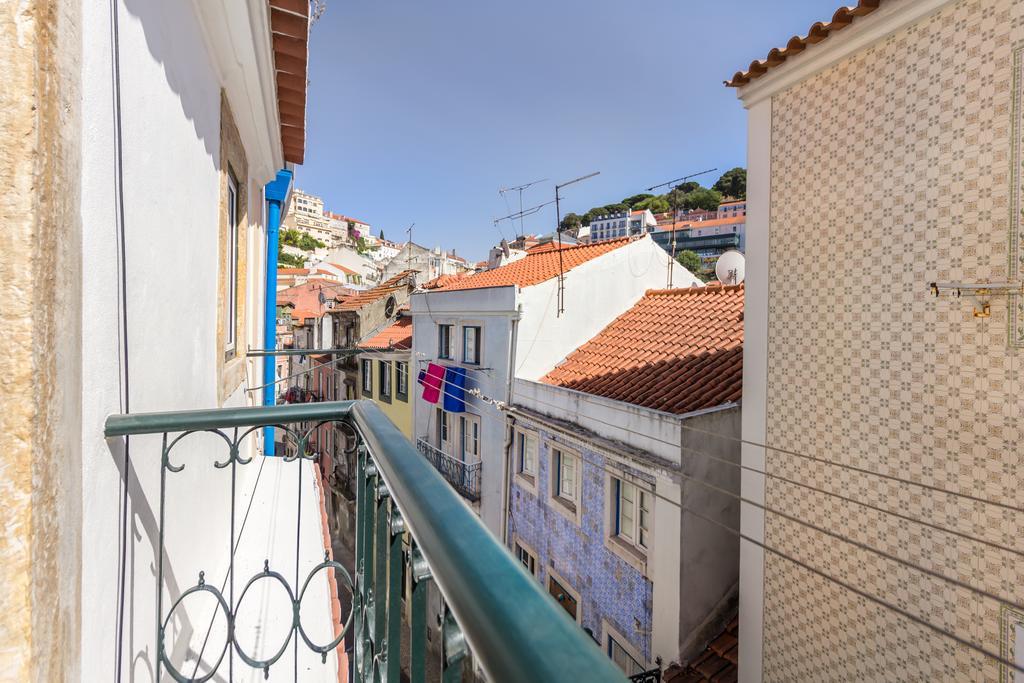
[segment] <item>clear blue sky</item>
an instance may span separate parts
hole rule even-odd
[[[501,238],[492,220],[509,213],[497,189],[543,178],[561,182],[599,169],[601,176],[564,190],[563,214],[617,201],[647,187],[700,169],[745,166],[745,113],[733,90],[721,86],[727,77],[817,21],[829,19],[842,0],[515,0],[327,0],[327,10],[311,33],[306,157],[297,174],[297,187],[323,197],[328,209],[364,220],[391,239],[402,240],[407,226],[415,221],[414,241],[427,247],[440,246],[477,261]],[[550,232],[556,224],[552,207],[526,219],[526,232]],[[528,189],[523,202],[528,207],[553,198],[553,181]],[[517,232],[507,221],[500,226],[507,237]],[[715,181],[717,173],[699,178],[706,185]],[[509,195],[514,210],[519,199]]]

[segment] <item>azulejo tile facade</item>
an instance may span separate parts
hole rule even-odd
[[[602,639],[602,619],[607,620],[647,660],[651,660],[652,600],[652,583],[635,568],[605,547],[604,541],[606,512],[604,508],[605,470],[613,466],[603,454],[580,447],[578,443],[565,443],[554,434],[535,425],[518,424],[539,433],[538,466],[536,493],[514,482],[512,487],[510,539],[519,537],[537,553],[537,577],[546,590],[552,567],[580,596],[580,624],[598,639]],[[579,526],[551,507],[556,504],[550,500],[551,468],[549,443],[560,443],[580,453],[582,459],[581,522]],[[649,479],[644,475],[627,467],[634,478]]]
[[[1024,42],[1024,3],[1009,0],[981,1],[958,1],[772,98],[767,469],[771,473],[1006,546],[1020,547],[1024,526],[1012,507],[1022,507],[1020,351],[1024,339],[1005,299],[993,299],[992,318],[973,318],[969,301],[930,299],[926,284],[932,281],[1001,282],[1020,276],[1021,55],[1013,49]],[[921,680],[996,680],[1005,674],[995,662],[768,552],[765,566],[764,681],[891,680],[895,672],[916,672]],[[770,514],[765,527],[766,543],[995,653],[1013,646],[1002,638],[1004,605]],[[1024,602],[1024,563],[1018,555],[770,478],[766,485],[767,504],[808,522],[840,532],[887,553]],[[978,502],[770,449],[781,449],[994,501],[1008,507]]]

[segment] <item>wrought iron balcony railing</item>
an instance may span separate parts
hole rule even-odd
[[[481,473],[481,462],[467,463],[450,456],[423,439],[417,439],[417,448],[434,466],[449,483],[464,497],[473,502],[480,501]]]
[[[302,644],[325,659],[352,630],[354,680],[399,682],[404,641],[410,654],[408,677],[414,683],[427,680],[427,592],[432,582],[441,596],[440,606],[431,599],[430,610],[439,616],[441,635],[441,681],[458,681],[469,655],[490,681],[625,681],[623,674],[484,526],[437,471],[371,401],[348,401],[277,406],[111,416],[106,422],[106,437],[163,434],[159,490],[159,558],[154,560],[157,585],[154,629],[157,639],[156,680],[163,680],[162,671],[179,681],[232,680],[241,663],[267,673],[292,643],[297,655]],[[164,534],[167,479],[185,467],[174,447],[191,434],[208,431],[224,441],[225,456],[211,465],[230,472],[232,502],[237,470],[260,458],[243,456],[241,442],[267,425],[281,429],[295,442],[293,456],[274,459],[282,466],[308,467],[320,458],[306,449],[312,433],[327,424],[337,424],[352,435],[352,452],[357,462],[354,578],[340,563],[327,559],[312,568],[304,580],[299,571],[299,538],[295,539],[296,572],[292,580],[269,565],[250,579],[236,598],[232,567],[232,590],[219,589],[201,577],[192,587],[178,586],[179,597],[168,609],[165,603]],[[226,640],[216,660],[199,675],[175,669],[164,645],[171,613],[186,596],[197,593],[213,598],[227,621]],[[285,643],[268,647],[274,655],[261,660],[238,643],[234,625],[249,586],[264,579],[281,585],[291,603],[283,621],[291,624]],[[314,573],[332,570],[352,593],[352,610],[334,627],[334,641],[315,644],[300,622],[301,604]],[[210,522],[199,510],[173,517],[174,523],[200,526]],[[407,626],[402,625],[404,577],[411,583],[410,616]],[[311,680],[311,671],[295,667],[294,680]],[[288,524],[288,510],[274,510],[282,524]],[[232,505],[231,540],[237,539]]]

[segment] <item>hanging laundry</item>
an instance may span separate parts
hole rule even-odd
[[[448,367],[445,379],[443,408],[446,412],[465,412],[465,386],[467,374],[466,369],[459,367]]]
[[[422,397],[426,402],[436,404],[440,396],[442,385],[444,381],[445,371],[445,367],[430,362],[425,373],[420,372],[420,383],[424,387]]]

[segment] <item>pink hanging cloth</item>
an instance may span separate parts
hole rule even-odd
[[[426,372],[421,381],[423,388],[422,399],[429,403],[436,404],[439,399],[446,371],[445,366],[429,363]]]

